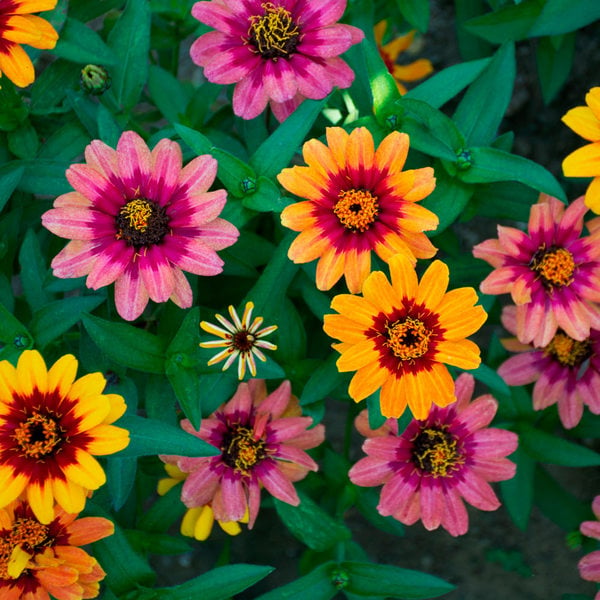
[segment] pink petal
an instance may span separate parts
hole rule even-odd
[[[445,497],[445,492],[435,479],[432,482],[432,478],[423,478],[420,490],[421,494],[421,517],[424,527],[430,531],[438,528],[442,520],[444,511]]]
[[[394,515],[418,488],[420,481],[420,477],[416,477],[409,478],[405,477],[403,473],[396,473],[383,487],[381,492],[380,499],[377,509],[381,515],[386,516]]]
[[[119,278],[115,281],[115,302],[118,314],[125,320],[132,321],[141,315],[147,305],[149,298],[148,293],[144,285],[138,269],[130,265]]]
[[[252,71],[242,80],[235,86],[232,100],[234,113],[238,116],[244,119],[253,119],[264,111],[268,103],[269,97],[264,84],[264,79],[262,73],[262,68],[257,68]]]
[[[71,278],[80,277],[88,274],[92,268],[97,256],[95,249],[95,245],[80,240],[76,240],[68,243],[63,250],[58,253],[51,262],[54,276],[61,278]]]
[[[279,419],[289,404],[291,397],[291,384],[289,380],[285,380],[257,406],[257,413],[268,413],[275,419]],[[273,424],[276,428],[281,422],[289,420],[287,419],[282,419],[281,421],[277,421]],[[304,428],[313,421],[308,422],[304,421]]]
[[[270,101],[270,107],[275,117],[279,122],[283,122],[289,116],[292,114],[305,98],[301,94],[297,94],[292,98],[283,102],[279,102]]]
[[[473,433],[470,440],[474,445],[477,459],[503,458],[516,450],[518,445],[518,436],[513,432],[507,430],[492,428],[486,428]]]
[[[496,295],[507,293],[510,293],[519,274],[519,268],[512,266],[508,266],[504,267],[500,267],[491,272],[480,284],[480,291],[485,294]]]
[[[399,440],[396,436],[390,436],[388,435],[384,437],[375,437],[367,439],[363,444],[363,451],[370,456],[380,460],[392,462],[396,461],[398,456]]]
[[[223,511],[219,510],[217,506],[213,504],[213,508],[215,511],[215,518],[224,521],[239,521],[243,518],[246,511],[247,504],[244,486],[240,477],[236,475],[232,476],[225,474],[221,480],[220,491]]]
[[[297,435],[293,438],[286,441],[286,445],[291,445],[296,448],[305,449],[303,450],[315,448],[320,445],[325,439],[325,430],[323,425],[319,424]]]
[[[318,464],[304,451],[287,445],[280,445],[273,457],[277,459],[291,462],[311,471],[318,471]]]
[[[516,472],[516,464],[507,459],[494,459],[480,458],[476,456],[474,459],[472,468],[474,472],[488,481],[502,481],[512,479]]]
[[[123,205],[123,200],[122,195],[119,189],[100,173],[90,166],[83,164],[74,164],[69,167],[66,172],[66,178],[75,190],[91,200],[94,206],[101,208],[107,205],[107,207]]]
[[[217,171],[217,161],[211,155],[200,155],[188,163],[179,174],[178,187],[173,200],[182,198],[207,191],[214,181]]]
[[[588,537],[596,539],[600,539],[600,522],[596,521],[585,521],[580,524],[580,530],[582,534]]]
[[[457,416],[457,421],[463,423],[468,431],[473,432],[490,424],[496,414],[498,403],[491,395],[485,395],[476,399]]]
[[[600,582],[600,550],[596,550],[586,555],[579,561],[578,566],[581,578],[588,581]]]
[[[472,252],[474,257],[484,260],[496,268],[500,267],[506,264],[507,260],[507,254],[504,248],[497,239],[489,239],[474,246]]]
[[[249,387],[247,383],[240,383],[233,396],[222,408],[222,413],[228,417],[228,421],[232,423],[239,422],[247,422],[252,409],[252,398]]]
[[[238,14],[234,6],[228,6],[228,4],[204,1],[196,2],[193,6],[191,12],[194,17],[202,23],[221,31],[233,34],[237,33],[240,27],[240,17],[243,16]]]
[[[354,37],[349,25],[336,24],[328,27],[307,31],[302,40],[302,52],[308,55],[321,57],[325,58],[338,56],[348,50],[354,42]]]
[[[463,373],[455,380],[455,395],[457,399],[456,405],[455,405],[458,412],[462,411],[464,407],[468,406],[471,400],[474,391],[475,383],[473,376],[467,373]]]
[[[136,133],[132,131],[124,131],[117,144],[117,160],[119,173],[125,187],[125,192],[132,196],[152,197],[151,190],[148,185],[151,173],[152,165],[152,157],[149,148],[140,136]]]
[[[302,12],[302,22],[306,27],[314,28],[327,26],[337,22],[343,15],[346,8],[347,0],[313,0],[305,3]]]
[[[193,295],[191,287],[187,279],[183,273],[179,268],[173,268],[172,272],[174,284],[173,292],[170,298],[178,307],[185,309],[191,307],[193,302]]]
[[[312,419],[308,417],[288,417],[286,418],[282,418],[270,424],[268,428],[269,434],[269,438],[276,442],[289,441],[305,432],[307,428],[312,424]]]
[[[442,521],[442,526],[453,536],[464,535],[468,530],[468,515],[465,507],[456,489],[448,489],[446,493],[446,498],[444,515]]]
[[[294,54],[289,61],[296,74],[298,86],[298,92],[307,98],[318,99],[323,98],[333,90],[333,83],[325,66],[315,59],[311,59],[300,54]]]
[[[540,356],[538,352],[524,352],[524,353],[511,357],[501,364],[497,371],[507,384],[513,386],[525,385],[534,382],[539,378],[540,372]]]
[[[209,248],[213,250],[221,250],[234,244],[237,240],[239,236],[239,231],[232,223],[220,218],[216,218],[211,222],[201,226],[199,229],[199,242],[203,243]]]
[[[74,192],[68,192],[57,197],[54,201],[53,206],[55,209],[60,208],[69,208],[73,207],[78,208],[92,207],[93,205],[90,199],[87,198],[78,192],[72,191]]]
[[[97,289],[109,285],[115,281],[121,276],[129,264],[133,259],[135,251],[133,247],[127,246],[122,240],[116,240],[106,247],[99,253],[86,281],[86,285],[92,289]]]
[[[470,474],[463,479],[458,481],[455,488],[463,497],[468,503],[480,510],[489,511],[496,510],[500,505],[498,498],[489,484],[484,480]]]
[[[293,69],[287,60],[281,60],[277,61],[267,61],[264,66],[263,76],[266,94],[273,102],[280,103],[291,100],[296,95],[297,87],[296,75]]]
[[[391,477],[394,471],[389,462],[384,462],[379,459],[369,456],[359,460],[350,470],[348,474],[350,479],[354,484],[365,487],[379,486],[387,482]]]
[[[192,274],[208,276],[212,275],[216,275],[222,272],[223,262],[216,252],[210,248],[200,240],[177,238],[172,238],[167,245],[163,245],[163,252],[165,256],[169,261],[183,270]]]
[[[66,209],[62,208],[56,208],[46,211],[42,216],[42,225],[54,234],[66,239],[91,240],[99,237],[97,232],[94,227],[94,223],[96,211],[81,207],[70,207]]]
[[[215,220],[222,211],[225,205],[227,198],[227,194],[225,190],[217,190],[210,192],[205,192],[187,196],[186,200],[180,201],[170,208],[169,213],[170,220],[168,225],[173,229],[188,227],[198,227]]]
[[[561,422],[566,429],[571,429],[579,424],[583,415],[583,410],[584,404],[582,398],[576,393],[570,392],[558,400],[558,411]]]
[[[85,148],[85,158],[88,165],[95,169],[114,185],[118,190],[123,185],[118,176],[117,155],[116,151],[99,140],[92,140],[89,145]],[[115,202],[111,206],[115,213],[122,204],[122,199],[114,198]]]
[[[151,154],[152,158],[152,173],[149,185],[152,187],[152,200],[164,207],[170,199],[177,184],[182,167],[182,153],[179,144],[167,139],[161,139],[154,148]]]
[[[213,498],[214,494],[218,487],[220,478],[213,468],[207,462],[203,467],[191,473],[184,482],[181,493],[181,499],[184,504],[189,507],[202,506],[208,504]]]
[[[420,492],[414,490],[403,497],[403,502],[392,516],[397,520],[406,525],[411,525],[417,522],[421,516]]]
[[[260,67],[262,60],[259,55],[252,53],[249,47],[238,43],[232,46],[230,41],[227,45],[221,40],[222,34],[215,31],[202,36],[192,45],[190,52],[192,59],[196,64],[204,66],[204,75],[210,82],[222,85],[237,83],[250,75],[252,71]]]
[[[300,500],[293,485],[279,470],[274,462],[275,461],[265,460],[260,465],[259,477],[260,481],[268,492],[278,499],[291,505],[296,506],[300,504]]]

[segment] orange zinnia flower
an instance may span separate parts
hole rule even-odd
[[[409,149],[409,136],[395,131],[385,137],[376,150],[371,133],[364,127],[355,128],[350,134],[337,126],[326,129],[327,146],[316,139],[310,140],[303,145],[303,157],[308,166],[297,166],[285,169],[277,176],[281,185],[294,194],[307,200],[286,207],[281,214],[282,225],[301,233],[293,242],[288,252],[289,258],[296,263],[306,263],[318,258],[316,281],[318,289],[328,290],[344,275],[350,293],[358,293],[371,268],[371,250],[386,262],[395,254],[404,254],[414,266],[417,258],[431,258],[437,251],[423,232],[437,228],[439,220],[435,214],[416,203],[431,193],[436,185],[432,169],[428,167],[402,171]]]
[[[361,297],[344,294],[334,297],[331,305],[339,314],[324,315],[324,329],[327,334],[342,341],[333,346],[341,355],[337,362],[339,371],[357,371],[350,383],[348,393],[357,403],[381,388],[380,399],[381,413],[387,417],[400,417],[408,404],[415,418],[421,420],[426,418],[433,402],[442,407],[455,401],[454,384],[446,364],[465,369],[474,369],[480,365],[479,347],[465,338],[479,329],[487,317],[483,307],[474,305],[478,300],[475,290],[469,287],[460,288],[446,292],[450,274],[446,265],[440,261],[434,261],[419,282],[414,268],[406,257],[397,254],[389,260],[391,283],[383,273],[378,271],[371,273],[364,283]]]
[[[58,0],[1,0],[0,5],[0,75],[5,74],[16,86],[25,87],[34,82],[35,76],[33,64],[21,44],[25,44],[40,49],[51,49],[55,47],[58,35],[54,28],[45,20],[29,13],[51,10],[55,8]]]
[[[106,575],[96,560],[79,547],[99,540],[113,534],[114,526],[111,521],[98,517],[85,517],[80,519],[74,514],[68,514],[58,507],[52,513],[53,517],[48,524],[40,523],[26,503],[21,501],[0,509],[0,597],[4,600],[49,600],[49,594],[58,600],[69,600],[98,597],[99,591],[99,582]]]
[[[388,70],[394,78],[401,94],[407,94],[407,89],[402,82],[411,82],[425,77],[429,75],[433,72],[433,64],[427,59],[422,58],[408,64],[400,65],[396,63],[399,55],[410,47],[413,41],[416,31],[412,30],[384,45],[383,40],[387,27],[387,20],[382,20],[374,27],[375,39],[380,54]]]

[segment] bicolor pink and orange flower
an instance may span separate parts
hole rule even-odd
[[[506,360],[498,369],[499,375],[511,386],[523,385],[535,382],[533,390],[533,406],[535,410],[542,410],[557,403],[559,417],[564,427],[569,429],[575,427],[581,420],[585,404],[593,414],[600,414],[600,331],[592,328],[588,337],[583,340],[575,340],[558,328],[557,332],[545,347],[537,348],[522,343],[516,338],[502,340],[503,345],[509,350],[518,354]],[[515,306],[507,306],[502,311],[502,323],[509,332],[516,335],[517,327]]]
[[[192,306],[192,289],[183,272],[204,276],[218,275],[223,269],[223,261],[216,252],[236,243],[239,233],[235,226],[218,216],[226,204],[225,190],[208,191],[216,176],[218,162],[209,155],[198,156],[182,169],[182,155],[180,145],[164,138],[151,151],[139,135],[127,130],[121,136],[115,150],[98,140],[92,141],[85,151],[86,164],[72,165],[65,174],[75,191],[61,195],[55,200],[53,208],[42,215],[42,224],[58,236],[72,240],[52,261],[53,275],[62,278],[87,276],[86,285],[94,290],[115,283],[115,302],[118,313],[126,320],[134,320],[142,314],[149,300],[161,303],[170,299],[183,309]]]
[[[435,187],[434,169],[427,167],[403,171],[409,148],[409,136],[395,131],[385,137],[376,150],[371,132],[363,127],[356,128],[349,134],[340,127],[326,128],[327,145],[313,138],[303,145],[303,157],[307,165],[283,169],[277,179],[286,190],[306,200],[287,206],[281,214],[282,225],[300,233],[292,243],[287,256],[296,263],[305,263],[318,259],[316,278],[317,288],[328,291],[343,275],[350,293],[358,293],[370,272],[372,250],[387,263],[394,254],[404,254],[414,266],[417,258],[431,258],[437,251],[423,231],[436,229],[439,222],[437,215],[416,203],[431,193]]]
[[[0,597],[4,600],[50,600],[50,596],[58,600],[95,599],[99,594],[99,583],[106,575],[96,560],[80,547],[97,541],[113,534],[114,526],[111,521],[100,517],[77,518],[77,514],[68,514],[58,507],[52,513],[52,518],[48,523],[40,522],[27,503],[22,501],[13,503],[0,510]]]
[[[19,87],[25,87],[31,84],[35,79],[34,67],[30,58],[22,47],[22,43],[39,49],[54,49],[59,36],[49,21],[30,13],[53,10],[56,6],[58,0],[1,0],[0,5],[0,76],[4,75]]]
[[[579,561],[578,566],[579,572],[582,579],[589,581],[600,583],[600,550],[590,552]],[[585,521],[581,523],[580,528],[581,533],[586,536],[600,541],[600,494],[593,499],[592,508],[596,520],[592,521]],[[595,596],[594,600],[600,600],[600,591],[598,591]]]
[[[587,236],[581,236],[587,209],[581,196],[567,207],[555,198],[542,194],[539,201],[531,207],[527,233],[512,227],[498,226],[498,239],[487,240],[473,247],[473,255],[490,263],[495,269],[481,282],[480,291],[486,294],[510,293],[516,305],[516,335],[521,343],[542,347],[547,346],[559,329],[575,340],[582,341],[589,337],[591,328],[600,329],[600,309],[596,304],[600,299],[600,229],[596,228]]]
[[[403,83],[412,82],[426,77],[433,72],[433,64],[427,59],[421,58],[406,64],[398,64],[397,61],[400,55],[409,49],[413,43],[416,31],[412,30],[407,33],[392,40],[384,45],[383,40],[389,23],[385,20],[381,20],[374,28],[375,40],[380,54],[388,70],[392,75],[401,94],[407,94],[407,89]]]
[[[94,456],[112,454],[126,447],[129,442],[129,431],[112,424],[125,412],[126,406],[122,396],[115,394],[103,394],[107,379],[100,373],[90,373],[76,380],[77,361],[73,355],[64,355],[48,370],[40,353],[34,350],[26,350],[20,356],[16,368],[7,361],[0,361],[0,508],[25,495],[38,521],[47,524],[54,518],[54,502],[68,513],[74,514],[83,511],[88,492],[99,488],[106,480],[104,470]]]
[[[354,73],[339,55],[364,38],[363,32],[355,27],[338,23],[346,8],[346,0],[330,0],[326,2],[306,0],[277,0],[270,2],[259,0],[213,0],[194,3],[192,14],[196,19],[216,30],[200,36],[193,44],[190,51],[193,62],[204,68],[204,75],[209,81],[219,84],[236,84],[233,94],[233,109],[235,114],[245,119],[251,119],[263,112],[268,103],[279,122],[285,120],[305,98],[321,99],[328,95],[334,87],[347,88],[353,83]]]
[[[398,418],[409,407],[416,419],[425,419],[433,403],[445,406],[455,401],[453,380],[446,365],[467,369],[477,368],[480,363],[480,353],[477,344],[465,338],[480,328],[488,316],[481,306],[475,305],[478,300],[475,289],[467,287],[447,291],[449,280],[449,268],[440,261],[434,261],[419,280],[410,260],[401,254],[390,258],[391,283],[383,272],[375,271],[368,276],[362,287],[363,297],[345,294],[334,297],[330,307],[340,313],[324,315],[324,331],[341,342],[332,346],[341,354],[336,364],[340,371],[356,371],[349,385],[348,394],[357,402],[380,390],[380,408],[384,416]]]
[[[484,511],[496,511],[500,503],[489,482],[508,480],[515,475],[516,465],[505,457],[516,450],[518,442],[517,435],[510,431],[488,427],[497,412],[497,402],[491,395],[483,395],[471,401],[474,388],[474,378],[468,374],[462,374],[456,381],[456,403],[446,407],[434,406],[425,420],[412,420],[403,433],[398,432],[398,420],[388,419],[380,430],[370,431],[365,427],[364,418],[359,421],[361,433],[369,435],[362,447],[367,456],[361,459],[350,469],[349,476],[355,485],[371,487],[383,485],[377,510],[384,516],[391,516],[406,525],[411,525],[420,520],[428,531],[441,526],[454,536],[462,535],[468,531],[468,516],[464,502]]]
[[[292,396],[290,381],[285,381],[269,395],[264,380],[251,379],[247,382],[240,383],[234,396],[209,417],[203,419],[199,430],[195,430],[188,420],[182,420],[181,425],[184,430],[219,449],[221,454],[210,457],[160,456],[165,463],[176,465],[180,471],[188,474],[183,485],[181,499],[188,508],[211,506],[215,519],[225,522],[244,521],[247,517],[249,529],[253,527],[260,508],[261,487],[279,500],[296,506],[301,502],[292,483],[302,479],[311,471],[317,471],[317,464],[305,451],[319,445],[324,439],[324,428],[321,424],[310,428],[313,422],[311,417],[302,417],[297,400]]]

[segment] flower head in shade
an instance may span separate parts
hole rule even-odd
[[[236,84],[233,94],[233,109],[235,114],[245,119],[251,119],[261,114],[269,103],[276,118],[282,122],[306,98],[321,99],[328,95],[334,87],[345,88],[350,87],[355,74],[339,56],[364,37],[363,31],[355,27],[337,23],[344,13],[346,0],[311,1],[305,0],[277,0],[270,2],[259,0],[213,0],[194,3],[192,14],[196,19],[216,30],[200,36],[193,44],[190,51],[193,62],[204,68],[204,75],[211,82],[221,84]]]
[[[391,41],[384,45],[383,41],[387,27],[387,20],[382,20],[376,25],[374,30],[377,47],[382,58],[388,70],[393,75],[401,95],[408,92],[403,82],[411,82],[425,77],[429,75],[433,72],[433,67],[430,61],[422,58],[408,64],[401,65],[396,62],[400,54],[409,49],[413,42],[416,31],[413,30]]]
[[[441,526],[454,536],[462,535],[468,531],[468,517],[463,500],[481,510],[489,511],[497,509],[500,503],[488,482],[506,480],[514,477],[516,466],[505,457],[517,448],[517,436],[512,432],[500,429],[488,428],[497,410],[497,402],[489,395],[480,396],[471,402],[475,382],[470,374],[462,374],[456,381],[456,403],[443,408],[434,406],[425,420],[411,420],[404,432],[399,433],[396,420],[388,419],[383,427],[364,442],[363,449],[367,456],[356,463],[349,472],[351,481],[360,486],[383,486],[377,510],[384,516],[391,516],[409,526],[421,519],[426,529],[433,530]]]
[[[600,583],[600,550],[596,550],[586,555],[579,561],[578,566],[579,572],[582,579],[589,581]],[[592,507],[596,520],[582,522],[580,526],[580,530],[582,534],[593,539],[600,540],[600,494],[593,499]],[[600,600],[600,591],[595,594],[595,600]]]
[[[97,597],[99,593],[99,583],[106,575],[96,560],[80,547],[114,534],[114,526],[111,521],[98,517],[77,518],[77,514],[68,514],[59,508],[52,512],[52,519],[47,523],[41,523],[26,502],[20,500],[0,509],[0,597],[4,600],[49,600],[49,594],[57,600],[71,600]]]
[[[570,110],[562,117],[562,121],[576,133],[590,143],[574,151],[564,159],[562,165],[564,175],[568,177],[594,177],[585,194],[585,203],[595,214],[600,214],[600,102],[600,87],[593,87],[586,95],[586,106],[579,106]]]
[[[434,261],[424,274],[419,282],[414,268],[406,257],[398,254],[390,259],[391,284],[381,271],[372,272],[362,287],[363,296],[339,295],[333,298],[331,307],[340,313],[324,315],[324,329],[327,334],[342,341],[332,346],[341,354],[336,364],[340,371],[356,371],[350,383],[348,393],[357,403],[381,388],[380,399],[381,413],[387,417],[400,417],[408,404],[415,418],[426,419],[433,402],[441,406],[454,402],[454,382],[445,364],[465,369],[477,368],[480,363],[479,349],[476,344],[465,338],[479,329],[488,317],[482,307],[474,305],[478,299],[473,288],[460,288],[447,292],[449,273],[447,266],[440,261]]]
[[[516,305],[516,334],[520,342],[542,347],[547,346],[559,329],[575,340],[584,341],[590,334],[590,328],[600,329],[600,309],[595,303],[600,301],[600,229],[596,229],[588,236],[581,237],[584,216],[587,210],[582,196],[566,207],[559,200],[542,194],[539,202],[531,207],[527,233],[512,227],[498,226],[498,239],[487,240],[473,247],[473,255],[490,263],[495,268],[481,283],[480,290],[486,294],[510,293]]]
[[[34,68],[31,60],[20,44],[25,44],[40,49],[51,49],[55,47],[58,38],[58,34],[49,22],[42,18],[30,13],[51,10],[55,8],[58,0],[1,0],[0,5],[0,76],[4,75],[19,87],[25,87],[33,83],[35,76]]]
[[[600,331],[592,328],[588,337],[583,340],[575,340],[559,328],[546,347],[538,348],[521,343],[515,338],[502,340],[504,345],[508,350],[519,353],[509,358],[498,368],[498,372],[507,384],[514,386],[523,385],[535,382],[533,390],[533,406],[535,410],[541,410],[557,403],[559,417],[564,427],[569,429],[575,427],[581,419],[586,404],[594,414],[600,414]],[[502,321],[505,328],[512,334],[517,334],[516,311],[514,305],[503,308]]]
[[[431,167],[402,171],[409,149],[409,138],[405,133],[391,132],[375,150],[372,134],[364,127],[356,128],[349,134],[338,126],[326,129],[327,146],[314,138],[303,145],[303,157],[308,166],[298,166],[284,169],[277,178],[285,189],[306,200],[286,207],[281,214],[282,225],[300,233],[292,243],[287,256],[296,263],[306,263],[318,258],[316,281],[318,289],[328,290],[344,275],[350,293],[358,293],[371,268],[371,250],[386,262],[395,254],[404,254],[414,265],[417,258],[431,258],[437,250],[422,231],[435,230],[439,221],[437,215],[416,203],[431,193],[436,184]]]
[[[182,169],[182,154],[179,144],[163,138],[151,152],[139,134],[128,131],[121,134],[116,151],[97,139],[85,149],[86,164],[72,165],[65,174],[75,191],[61,195],[55,200],[54,207],[42,215],[42,225],[57,235],[72,240],[52,261],[53,275],[63,278],[87,276],[86,285],[94,290],[115,283],[115,301],[118,313],[126,320],[133,320],[141,314],[150,299],[156,302],[165,302],[170,299],[183,309],[192,305],[192,291],[183,271],[206,276],[220,274],[223,262],[216,252],[236,242],[239,232],[232,224],[218,217],[227,201],[225,190],[207,191],[216,177],[217,161],[209,155],[198,156]]]
[[[225,522],[242,521],[249,517],[249,529],[253,526],[260,508],[260,493],[262,487],[279,500],[297,506],[300,501],[292,483],[306,477],[308,471],[317,471],[317,463],[304,451],[320,444],[324,438],[324,428],[321,424],[309,429],[313,418],[300,416],[299,404],[292,395],[289,381],[285,381],[275,390],[268,395],[264,380],[251,379],[247,382],[240,383],[234,396],[209,417],[202,420],[200,430],[196,432],[188,420],[183,420],[181,424],[184,430],[218,448],[222,453],[213,457],[161,456],[162,461],[175,465],[188,475],[183,485],[181,499],[188,508],[211,506],[215,519]]]
[[[200,322],[200,327],[205,331],[220,338],[219,340],[205,342],[201,342],[200,346],[206,348],[224,348],[208,362],[209,366],[226,359],[223,371],[229,368],[234,361],[238,358],[238,377],[241,381],[245,375],[247,365],[252,376],[256,376],[256,366],[255,357],[264,362],[266,358],[260,349],[276,350],[277,346],[262,339],[277,329],[276,325],[260,328],[263,322],[263,317],[257,317],[251,322],[253,306],[253,302],[247,302],[241,320],[233,306],[229,306],[229,312],[232,322],[217,313],[215,317],[223,327],[204,321]]]
[[[48,370],[41,355],[36,350],[26,350],[20,355],[16,369],[7,361],[0,361],[0,507],[5,506],[24,493],[37,519],[46,524],[53,519],[54,500],[68,513],[79,513],[84,507],[88,490],[95,490],[105,483],[105,473],[94,456],[112,454],[126,447],[129,442],[128,430],[111,425],[124,413],[126,407],[122,397],[115,394],[103,394],[106,382],[102,373],[92,373],[76,379],[77,361],[73,355],[64,355]]]

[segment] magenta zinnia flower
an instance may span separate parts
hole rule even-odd
[[[187,419],[181,422],[183,429],[221,450],[220,455],[209,457],[161,456],[164,462],[175,465],[184,473],[189,473],[183,485],[181,499],[188,508],[198,507],[211,504],[215,519],[226,522],[241,521],[249,514],[249,529],[253,526],[259,510],[261,487],[283,502],[298,506],[300,501],[292,483],[306,477],[308,471],[317,471],[317,463],[304,451],[320,444],[324,438],[324,428],[321,424],[309,429],[312,424],[312,417],[301,417],[298,402],[292,395],[289,381],[285,381],[268,396],[264,380],[252,379],[239,385],[233,397],[208,418],[203,419],[199,431],[195,430]]]
[[[115,300],[117,311],[125,320],[134,320],[142,313],[150,298],[156,302],[165,302],[170,299],[183,309],[192,305],[192,290],[182,270],[198,275],[216,275],[222,271],[223,262],[216,252],[233,244],[240,233],[232,224],[218,217],[227,201],[225,190],[207,191],[216,177],[217,161],[209,155],[198,156],[182,169],[182,154],[178,143],[163,138],[151,152],[140,136],[130,130],[123,133],[115,150],[98,140],[92,141],[85,150],[86,164],[74,164],[67,170],[66,177],[75,190],[57,197],[53,208],[42,215],[42,224],[58,236],[72,240],[52,261],[53,275],[63,278],[87,276],[86,285],[94,290],[115,282]]]
[[[501,504],[488,482],[506,480],[514,477],[516,466],[505,457],[517,448],[517,435],[507,430],[488,428],[497,410],[497,401],[488,394],[471,401],[475,381],[470,374],[462,374],[456,381],[456,403],[443,408],[434,405],[426,420],[412,420],[403,433],[399,434],[396,419],[387,419],[383,429],[373,431],[363,445],[363,449],[368,456],[358,461],[349,472],[351,481],[360,486],[383,486],[377,510],[384,516],[390,516],[407,525],[411,525],[420,519],[429,531],[441,526],[454,536],[462,535],[468,531],[468,515],[462,499],[481,510],[492,511]]]
[[[582,341],[590,335],[590,328],[600,329],[600,308],[593,303],[600,302],[600,228],[593,231],[589,236],[581,237],[584,216],[587,210],[582,196],[567,207],[555,198],[542,194],[538,203],[531,207],[527,234],[512,227],[498,226],[498,239],[487,240],[473,247],[473,255],[486,261],[496,268],[481,283],[480,290],[487,294],[511,293],[516,306],[516,333],[519,341],[541,347],[547,346],[559,328],[575,340]]]
[[[584,556],[578,563],[578,567],[581,578],[585,580],[600,583],[600,550],[596,550]],[[600,494],[593,499],[592,507],[596,520],[582,522],[580,526],[580,530],[582,534],[588,537],[600,540]],[[600,590],[595,596],[595,600],[600,600]]]
[[[520,353],[508,359],[499,367],[498,372],[508,385],[517,386],[536,382],[533,391],[533,406],[535,410],[540,410],[557,403],[559,417],[564,427],[569,429],[575,427],[581,419],[584,405],[588,405],[592,413],[600,415],[600,331],[592,328],[588,337],[583,340],[575,340],[559,329],[549,343],[543,348],[522,344],[515,338],[503,340],[504,345],[508,350]],[[502,323],[510,333],[517,334],[515,306],[504,307],[502,315]]]
[[[213,0],[194,3],[192,14],[195,18],[216,30],[203,35],[195,41],[190,50],[192,60],[204,69],[204,74],[209,81],[220,84],[236,84],[233,95],[233,109],[235,114],[245,119],[251,119],[259,115],[269,103],[277,119],[282,122],[305,98],[322,99],[332,91],[333,87],[348,88],[354,79],[354,73],[339,56],[364,37],[363,31],[355,27],[337,23],[344,13],[346,0],[315,1],[311,0],[276,0],[270,3],[259,0]]]

